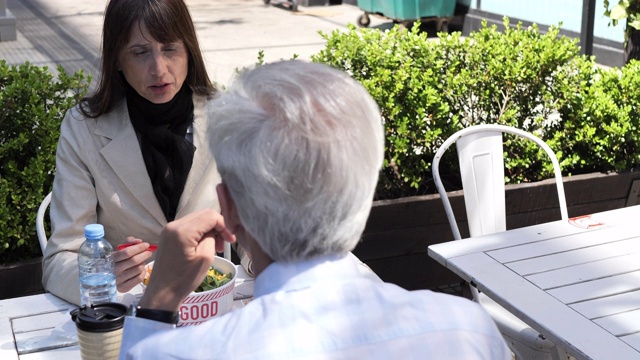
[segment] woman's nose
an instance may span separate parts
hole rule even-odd
[[[167,64],[161,52],[159,53],[154,53],[151,65],[151,74],[155,76],[160,76],[164,74],[165,71],[166,73],[167,68]]]

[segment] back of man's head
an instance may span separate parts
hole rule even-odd
[[[345,253],[353,249],[359,240],[369,213],[383,158],[384,144],[381,118],[377,105],[364,88],[345,73],[327,66],[294,60],[267,64],[241,74],[228,90],[209,104],[209,114],[213,121],[210,145],[222,178],[236,204],[242,225],[274,261],[292,261],[326,254]]]

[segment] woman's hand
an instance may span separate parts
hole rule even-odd
[[[145,275],[145,267],[147,260],[152,257],[152,253],[148,250],[150,244],[134,237],[127,237],[127,243],[136,244],[114,252],[115,268],[116,281],[117,285],[117,290],[122,293],[127,292],[142,281]]]

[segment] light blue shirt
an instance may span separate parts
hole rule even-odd
[[[254,299],[244,307],[197,326],[176,328],[147,319],[128,317],[125,322],[121,359],[294,359],[511,359],[510,352],[492,320],[479,305],[463,298],[427,291],[408,291],[392,284],[376,282],[363,275],[358,264],[346,256],[328,256],[304,262],[271,264],[256,278]]]

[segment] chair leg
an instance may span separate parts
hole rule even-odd
[[[548,354],[546,355],[540,353],[532,354],[527,354],[530,356],[526,356],[521,353],[517,346],[511,343],[509,347],[513,355],[512,359],[517,360],[527,360],[533,357],[536,359],[545,359],[543,358],[554,360],[577,360],[571,356],[565,351],[557,346],[550,350]]]
[[[460,283],[460,284],[462,291],[462,296],[470,300],[473,300],[473,294],[470,288],[470,284],[466,281],[462,280]]]
[[[511,346],[509,348],[513,354],[513,359],[518,360],[526,360],[526,359],[515,347]]]
[[[571,356],[565,351],[557,346],[556,346],[550,351],[552,359],[553,360],[576,360]]]

